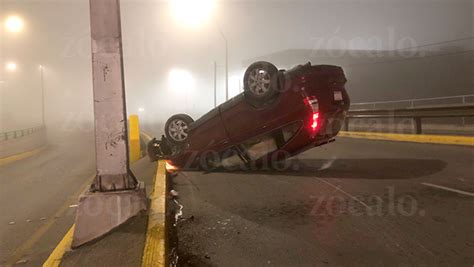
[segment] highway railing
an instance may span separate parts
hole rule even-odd
[[[30,135],[39,131],[45,130],[43,129],[46,127],[42,126],[39,126],[35,127],[23,129],[22,129],[0,133],[0,141],[5,141],[7,140],[21,138],[25,136]]]
[[[432,98],[412,99],[403,100],[387,101],[382,101],[362,103],[351,103],[351,110],[365,110],[386,109],[409,108],[423,107],[432,106],[444,106],[459,105],[474,104],[474,95],[457,95],[459,96],[437,97]]]
[[[423,130],[422,129],[423,118],[451,118],[456,117],[461,118],[474,117],[474,95],[464,95],[462,96],[458,96],[439,98],[418,99],[398,101],[390,101],[366,103],[360,103],[352,104],[345,123],[345,130],[349,132],[349,121],[352,119],[358,119],[371,118],[375,119],[406,118],[412,118],[415,125],[415,134],[422,134]]]

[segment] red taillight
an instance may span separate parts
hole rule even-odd
[[[319,123],[319,112],[314,112],[312,115],[311,123],[310,126],[312,131],[316,131],[318,127]]]
[[[318,129],[319,124],[320,126],[319,119],[320,121],[319,106],[318,99],[314,96],[309,96],[304,99],[304,103],[311,108],[312,116],[311,114],[310,120],[309,127],[312,132],[316,132]]]

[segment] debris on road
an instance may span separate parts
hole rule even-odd
[[[179,195],[179,193],[175,190],[171,190],[170,193],[171,196],[174,197],[178,197]]]
[[[183,214],[183,213],[182,209],[183,211],[184,206],[179,203],[176,199],[173,200],[176,205],[178,205],[179,208],[175,215],[175,224],[174,222],[173,226],[176,227],[178,222],[181,218]]]
[[[191,216],[187,218],[181,218],[181,221],[194,221],[194,215]]]
[[[15,223],[16,222],[13,221],[9,222],[9,225],[14,225]]]
[[[22,259],[18,261],[14,264],[25,264],[29,261],[26,259]]]

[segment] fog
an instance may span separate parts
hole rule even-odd
[[[282,69],[310,61],[314,64],[337,64],[345,67],[349,81],[347,89],[354,102],[468,94],[473,92],[473,1],[428,1],[387,0],[381,1],[249,1],[218,1],[211,17],[204,23],[195,27],[182,26],[171,16],[168,1],[123,1],[121,3],[127,109],[129,114],[139,114],[142,122],[156,129],[173,113],[187,113],[196,119],[214,106],[214,61],[217,65],[217,103],[225,102],[225,44],[220,29],[228,41],[229,61],[229,93],[231,97],[241,91],[240,81],[247,65],[258,59],[270,60]],[[49,131],[72,132],[88,132],[92,130],[93,113],[89,13],[89,4],[87,0],[50,1],[2,0],[0,7],[1,20],[12,14],[20,16],[25,24],[22,32],[13,34],[1,30],[0,58],[1,62],[1,119],[0,132],[31,127],[41,124],[41,79],[39,66],[43,65],[43,82],[45,97],[45,120]],[[13,72],[6,71],[4,67],[8,62],[15,62],[18,68]],[[433,60],[419,59],[428,56]],[[355,68],[354,63],[365,67]],[[172,82],[181,79],[183,83]]]

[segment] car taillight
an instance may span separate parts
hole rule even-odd
[[[310,107],[312,112],[311,115],[310,120],[309,127],[312,132],[316,132],[318,129],[319,124],[320,126],[320,119],[319,104],[317,98],[313,96],[309,96],[304,99],[305,104]]]
[[[319,112],[314,112],[312,115],[311,124],[310,126],[312,131],[316,131],[318,127],[319,123]]]

